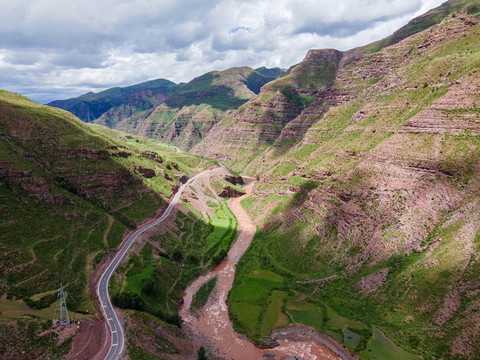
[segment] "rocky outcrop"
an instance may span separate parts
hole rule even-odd
[[[124,189],[133,184],[140,185],[142,182],[141,178],[132,176],[132,175],[127,169],[116,173],[95,173],[83,175],[71,175],[65,176],[65,179],[76,185],[78,188],[78,194],[86,197],[87,198],[92,198],[99,195],[114,193]]]
[[[241,192],[227,185],[224,185],[222,191],[218,194],[220,197],[227,198],[235,198],[244,195],[244,192]]]
[[[179,180],[181,184],[185,184],[189,179],[189,177],[185,175],[180,173],[176,173],[175,175],[178,180]]]
[[[49,181],[52,185],[53,184],[52,180],[36,176],[30,171],[14,170],[12,164],[8,161],[0,161],[0,186],[5,185],[17,185],[22,189],[30,196],[40,202],[47,204],[59,204],[72,203],[65,194],[54,194],[50,193]]]
[[[162,163],[164,162],[163,158],[155,152],[151,151],[143,151],[141,155],[146,158],[152,160],[153,160],[161,164]]]
[[[97,160],[105,160],[109,158],[110,157],[110,153],[106,150],[100,150],[78,149],[72,149],[62,154],[62,158],[63,157],[67,159],[76,157],[80,157],[92,159]]]
[[[291,145],[300,139],[316,119],[312,119],[312,112],[308,113],[307,109],[311,108],[314,113],[320,114],[325,110],[312,106],[312,103],[319,104],[324,102],[325,98],[333,84],[342,58],[342,52],[331,49],[323,50],[310,50],[302,62],[289,70],[286,76],[270,83],[263,87],[258,95],[233,114],[233,120],[228,119],[214,127],[203,141],[192,149],[193,153],[210,157],[228,159],[233,161],[241,150],[246,154],[252,154],[270,148],[272,143],[276,143],[281,146],[287,142]],[[305,111],[307,111],[304,117],[289,125],[293,121]]]
[[[235,185],[239,185],[237,184],[243,185],[244,183],[243,177],[239,176],[226,176],[225,179],[228,182]]]
[[[154,169],[145,168],[140,166],[141,167],[136,167],[135,170],[142,174],[142,176],[146,177],[147,178],[151,178],[157,175]]]

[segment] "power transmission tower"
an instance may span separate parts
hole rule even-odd
[[[59,307],[59,323],[60,327],[64,326],[65,324],[67,327],[70,325],[70,321],[66,304],[66,300],[67,292],[63,290],[63,285],[62,283],[60,287],[58,290],[57,296],[60,300]]]

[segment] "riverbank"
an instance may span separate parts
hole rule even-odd
[[[236,265],[250,245],[256,232],[256,227],[252,222],[248,214],[241,206],[241,200],[251,195],[256,180],[252,178],[244,178],[249,181],[245,187],[246,194],[238,198],[232,199],[230,206],[231,210],[238,219],[238,236],[237,240],[230,250],[226,259],[213,271],[202,276],[189,285],[185,291],[183,307],[180,312],[184,325],[196,338],[196,342],[209,348],[222,358],[240,360],[260,359],[274,354],[277,359],[292,356],[306,360],[318,360],[351,359],[340,355],[345,354],[341,351],[331,351],[326,345],[335,343],[333,339],[327,343],[293,333],[279,340],[279,345],[271,349],[261,349],[255,346],[250,340],[235,332],[229,317],[226,301],[235,276]],[[217,277],[217,283],[205,306],[202,310],[191,313],[190,308],[193,296],[203,284],[215,276]],[[337,350],[343,348],[340,344],[331,347]]]

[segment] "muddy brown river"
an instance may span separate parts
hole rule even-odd
[[[272,349],[260,349],[243,336],[236,333],[229,318],[226,302],[228,293],[232,286],[235,274],[236,265],[250,245],[256,230],[255,226],[246,212],[241,206],[240,201],[251,194],[254,183],[254,178],[247,178],[251,182],[245,186],[246,194],[241,197],[233,199],[230,206],[238,221],[239,236],[228,253],[228,257],[213,271],[195,280],[185,291],[183,307],[180,312],[181,318],[192,333],[202,339],[215,348],[218,355],[226,359],[244,360],[261,359],[267,353],[274,353],[277,359],[288,356],[294,356],[305,360],[336,359],[341,359],[325,346],[313,341],[296,341],[278,340],[280,345]],[[217,276],[216,286],[204,308],[195,314],[189,312],[193,296],[202,285],[214,276]]]

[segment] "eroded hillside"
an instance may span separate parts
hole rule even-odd
[[[155,80],[123,88],[113,88],[97,93],[89,93],[73,99],[53,101],[49,104],[72,112],[83,120],[138,135],[149,137],[167,143],[175,145],[185,150],[191,148],[203,139],[213,126],[232,110],[236,109],[258,93],[263,85],[283,75],[284,71],[278,68],[270,69],[263,67],[255,69],[247,67],[237,67],[221,71],[212,71],[196,78],[186,84],[176,84],[164,79]]]
[[[230,121],[229,130],[210,134],[212,147],[198,148],[200,153],[225,159],[227,163],[259,178],[253,198],[243,202],[261,229],[239,267],[231,297],[231,316],[238,330],[260,341],[275,322],[266,315],[271,304],[284,303],[278,318],[288,315],[288,321],[307,324],[344,342],[350,350],[366,358],[376,351],[385,334],[410,353],[447,358],[475,358],[480,356],[477,309],[480,305],[478,285],[480,260],[478,240],[480,235],[479,210],[480,131],[478,75],[480,30],[477,19],[464,11],[449,16],[440,23],[372,54],[347,52],[328,59],[328,68],[323,57],[316,65],[326,70],[326,75],[316,75],[311,91],[294,71],[311,65],[313,54],[338,54],[331,50],[310,52],[302,63],[290,71],[290,75],[277,81],[288,80],[295,96],[290,98],[281,90],[271,93],[271,84],[264,87],[260,95],[245,105]],[[241,295],[242,289],[251,286],[252,271],[269,270],[283,280],[270,284],[273,290],[251,300]],[[309,94],[314,95],[310,101],[298,101]],[[246,316],[247,308],[257,316]],[[392,347],[390,354],[401,351]]]
[[[88,285],[88,280],[93,268],[119,244],[128,228],[134,228],[138,222],[158,213],[186,177],[207,167],[215,162],[182,153],[177,153],[174,148],[158,145],[146,139],[138,138],[85,124],[65,111],[37,104],[21,96],[2,91],[0,95],[0,225],[2,231],[0,237],[0,284],[2,292],[0,320],[0,352],[7,358],[57,358],[68,352],[71,342],[64,337],[57,347],[57,335],[45,331],[51,329],[52,320],[56,317],[57,290],[62,282],[68,293],[68,305],[72,319],[85,320],[96,312]]]

